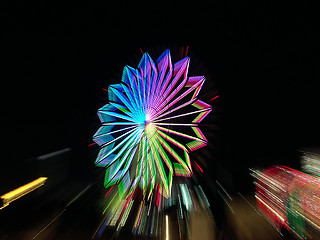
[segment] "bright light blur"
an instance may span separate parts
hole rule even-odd
[[[171,196],[167,198],[160,194],[161,190],[152,193],[150,197],[140,201],[135,200],[142,194],[137,190],[129,195],[127,199],[122,199],[115,187],[108,194],[105,199],[105,207],[101,213],[106,216],[99,229],[97,229],[95,237],[99,237],[99,233],[111,228],[115,228],[119,233],[125,225],[131,227],[131,234],[134,236],[149,237],[159,239],[184,239],[190,236],[198,236],[204,230],[205,234],[212,239],[215,226],[208,200],[200,185],[193,186],[189,182],[184,183],[173,183]],[[201,230],[198,226],[198,221],[204,221],[207,228]],[[190,239],[198,239],[193,237]]]
[[[258,208],[268,220],[272,223],[274,227],[280,231],[284,228],[294,235],[304,239],[309,238],[318,239],[320,235],[320,182],[319,178],[301,172],[284,166],[274,166],[262,171],[251,169],[251,175],[255,178],[256,192],[255,198],[256,198]]]

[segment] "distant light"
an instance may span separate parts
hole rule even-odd
[[[10,203],[23,196],[35,190],[45,184],[45,182],[47,179],[47,177],[41,177],[37,179],[14,190],[9,192],[5,194],[0,197],[2,199],[3,205],[0,209],[5,207],[9,205]]]
[[[145,117],[146,122],[147,121],[150,121],[150,116],[147,114]]]
[[[169,240],[169,236],[168,225],[168,215],[166,215],[166,240]]]

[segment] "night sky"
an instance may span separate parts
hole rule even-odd
[[[319,15],[314,1],[287,2],[255,1],[196,1],[197,5],[189,5],[184,1],[151,3],[147,1],[104,1],[72,2],[47,0],[30,2],[20,1],[9,1],[1,4],[2,28],[1,56],[2,60],[1,143],[1,165],[2,181],[8,176],[16,176],[22,173],[21,167],[28,159],[66,147],[73,148],[72,171],[82,175],[93,162],[88,158],[90,150],[88,146],[98,123],[96,112],[106,94],[102,89],[107,87],[109,83],[120,81],[122,70],[126,64],[136,68],[141,56],[140,48],[156,59],[167,47],[172,49],[173,58],[178,58],[179,50],[188,46],[192,64],[201,64],[202,74],[207,76],[210,87],[214,81],[214,88],[202,88],[203,100],[208,100],[209,91],[217,91],[220,98],[210,103],[215,107],[208,123],[215,126],[209,136],[213,150],[207,170],[214,178],[220,168],[244,190],[250,181],[248,167],[266,167],[272,164],[283,164],[299,169],[299,149],[305,147],[320,147],[319,114]]]

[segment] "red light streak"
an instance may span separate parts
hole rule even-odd
[[[115,185],[113,185],[109,190],[105,196],[106,198],[107,196],[111,191]]]
[[[185,56],[187,56],[189,47],[187,44]]]
[[[98,143],[94,142],[90,144],[89,143],[88,147],[92,146]]]
[[[109,92],[107,89],[103,88],[102,90]]]
[[[198,163],[194,161],[194,162],[201,172],[203,173],[203,171],[201,167],[197,164]]]
[[[156,204],[157,208],[159,206],[160,196],[160,189],[159,187],[157,197]]]
[[[140,50],[143,56],[144,53],[140,47]]]
[[[208,101],[212,101],[219,97],[219,95],[218,95],[213,98]]]

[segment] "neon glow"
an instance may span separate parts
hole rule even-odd
[[[170,50],[165,50],[155,63],[148,53],[144,53],[137,69],[128,66],[124,67],[121,83],[110,85],[108,89],[109,103],[99,109],[98,114],[102,125],[92,138],[101,148],[95,162],[96,166],[106,167],[105,182],[106,188],[116,184],[120,187],[122,197],[129,196],[138,185],[142,190],[144,196],[150,196],[151,192],[162,188],[161,194],[167,198],[171,195],[172,180],[174,175],[189,177],[193,174],[189,153],[207,145],[207,140],[198,125],[208,115],[212,107],[197,98],[205,80],[205,76],[196,76],[188,77],[188,71],[190,58],[186,57],[172,65]]]

